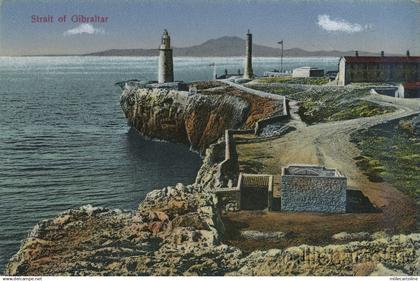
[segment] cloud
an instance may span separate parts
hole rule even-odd
[[[343,19],[331,19],[329,15],[324,14],[318,16],[318,22],[317,24],[323,29],[329,32],[344,32],[349,33],[362,32],[368,30],[372,28],[372,25],[369,24],[363,25],[356,23],[351,23]]]
[[[78,35],[81,34],[104,34],[104,30],[102,29],[93,27],[93,25],[87,23],[83,23],[76,27],[68,30],[63,33],[64,36]]]

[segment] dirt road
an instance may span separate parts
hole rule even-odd
[[[355,131],[411,115],[420,113],[420,101],[399,102],[395,103],[395,99],[372,94],[365,99],[384,105],[396,106],[397,110],[392,113],[370,117],[341,121],[325,123],[307,126],[294,114],[291,121],[298,129],[277,139],[264,142],[247,144],[239,144],[237,148],[239,156],[249,159],[253,156],[264,168],[263,173],[279,174],[280,167],[295,163],[315,164],[338,169],[347,176],[349,189],[361,190],[375,206],[381,209],[382,213],[365,214],[328,215],[329,223],[335,226],[337,230],[352,232],[353,231],[367,231],[388,230],[392,232],[408,232],[416,230],[416,212],[417,206],[413,200],[387,183],[378,183],[372,182],[361,172],[353,158],[359,155],[359,150],[350,140],[350,135]],[[239,225],[241,221],[247,223],[249,230],[256,227],[260,230],[285,231],[289,227],[283,222],[288,221],[294,216],[304,216],[306,224],[298,230],[307,232],[308,236],[319,227],[319,223],[323,224],[319,215],[309,213],[300,215],[283,213],[266,214],[257,216],[241,212],[237,218],[230,216],[226,219],[234,221]],[[241,86],[241,91],[246,87]]]

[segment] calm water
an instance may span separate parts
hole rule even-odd
[[[0,58],[0,273],[6,262],[17,250],[21,241],[37,221],[51,217],[64,210],[86,204],[115,208],[134,209],[149,190],[180,182],[192,184],[201,161],[198,155],[190,152],[188,148],[182,145],[146,140],[126,126],[126,121],[119,106],[119,89],[112,84],[116,82],[133,78],[149,80],[156,80],[157,58],[110,57],[62,57]],[[242,66],[243,59],[239,58],[175,58],[175,79],[187,81],[210,79],[214,69],[208,65],[215,61],[220,75],[226,67],[232,73]],[[307,65],[315,66],[331,70],[336,69],[338,58],[301,59],[297,58],[286,58],[284,64],[286,69]],[[279,58],[256,58],[254,62],[254,70],[257,74],[279,67]]]

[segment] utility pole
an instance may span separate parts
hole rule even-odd
[[[277,43],[280,44],[281,44],[281,66],[280,73],[283,73],[283,57],[284,45],[284,41],[282,40]]]

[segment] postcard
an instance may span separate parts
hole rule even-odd
[[[329,276],[380,276],[387,280],[416,280],[420,274],[420,234],[419,230],[420,176],[420,1],[338,0],[126,0],[2,0],[0,6],[0,270],[3,280],[35,276],[39,278],[125,276],[291,276],[308,279]]]

